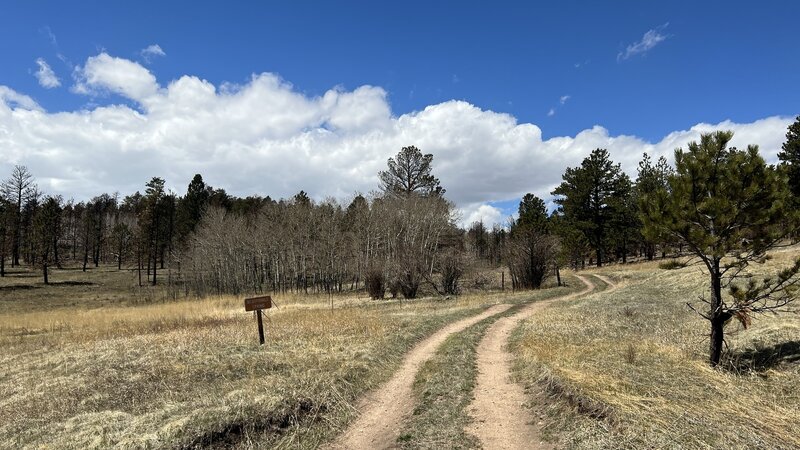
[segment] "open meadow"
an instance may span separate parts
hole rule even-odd
[[[513,305],[508,311],[490,316],[445,340],[414,377],[413,414],[405,419],[396,443],[402,448],[481,447],[468,406],[476,388],[479,343],[492,324],[534,301],[577,292],[581,282],[567,274],[568,286],[520,293],[474,292],[454,298],[432,297],[411,301],[375,300],[354,296],[274,296],[276,306],[266,314],[267,344],[259,347],[253,315],[244,311],[241,297],[227,296],[167,301],[159,290],[142,294],[130,272],[103,267],[85,272],[66,270],[55,276],[62,281],[46,286],[22,271],[2,279],[3,307],[0,317],[0,428],[1,448],[314,448],[334,440],[359,414],[359,399],[399,371],[405,352],[441,327],[503,303]],[[515,380],[526,387],[529,420],[539,422],[545,440],[560,448],[800,448],[800,314],[758,316],[749,329],[732,330],[722,369],[708,368],[706,323],[684,305],[706,292],[706,280],[697,265],[666,270],[664,262],[645,262],[580,272],[595,284],[593,293],[542,307],[513,330],[510,343]],[[799,251],[795,248],[774,252],[762,271],[788,263]]]
[[[469,294],[450,299],[437,297],[411,301],[385,300],[337,296],[274,296],[276,306],[266,314],[267,345],[259,347],[253,315],[244,311],[241,297],[226,296],[174,301],[148,300],[161,294],[150,292],[143,301],[131,273],[102,266],[84,273],[77,270],[53,271],[54,284],[46,286],[29,273],[14,273],[0,280],[2,299],[0,322],[0,448],[165,448],[224,447],[247,448],[312,448],[334,436],[353,417],[356,398],[386,379],[398,366],[404,353],[417,341],[447,323],[479,312],[494,304],[522,302],[566,292],[571,288],[555,288],[534,292]]]

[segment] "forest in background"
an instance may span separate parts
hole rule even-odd
[[[559,267],[579,268],[633,259],[651,259],[684,251],[684,241],[647,224],[646,210],[659,191],[668,192],[674,169],[664,157],[654,161],[644,153],[635,181],[625,174],[606,149],[596,149],[577,166],[565,169],[562,182],[552,193],[556,207],[550,214],[543,199],[527,193],[519,204],[518,217],[505,224],[472,223],[464,229],[458,226],[455,206],[446,199],[446,191],[434,175],[432,155],[410,145],[388,160],[387,169],[379,173],[379,190],[367,196],[358,194],[349,203],[330,198],[315,202],[303,191],[288,199],[275,200],[268,196],[237,197],[206,184],[200,174],[194,176],[183,196],[166,190],[164,179],[155,177],[146,183],[144,191],[125,196],[104,194],[80,203],[40,192],[29,169],[18,165],[3,183],[0,204],[0,275],[5,275],[6,267],[26,266],[41,270],[45,284],[48,280],[48,268],[66,265],[95,266],[109,264],[135,271],[138,285],[169,285],[174,296],[276,292],[328,293],[365,290],[374,298],[393,297],[415,298],[422,287],[444,295],[459,293],[465,273],[477,267],[508,267],[510,288],[539,288],[548,277],[559,275]],[[790,127],[778,167],[794,197],[798,195],[799,121]]]

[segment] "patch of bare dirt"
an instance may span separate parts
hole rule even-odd
[[[327,447],[331,449],[380,449],[393,448],[406,418],[413,412],[414,402],[412,387],[416,375],[422,364],[433,356],[440,345],[452,334],[459,332],[484,319],[507,310],[511,305],[502,304],[494,306],[477,315],[451,323],[417,345],[406,356],[401,367],[388,382],[366,396],[358,405],[359,416],[332,445]]]
[[[478,375],[474,398],[468,409],[473,420],[467,431],[477,437],[485,449],[543,449],[552,448],[542,440],[537,422],[532,424],[534,418],[529,409],[525,408],[527,397],[522,386],[510,381],[512,357],[507,348],[508,340],[511,333],[522,321],[551,303],[589,294],[595,287],[585,276],[576,275],[586,285],[586,289],[577,293],[531,304],[516,314],[499,319],[488,329],[477,350]]]

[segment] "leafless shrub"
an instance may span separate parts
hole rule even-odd
[[[491,286],[492,282],[490,276],[486,273],[481,271],[477,271],[474,275],[472,279],[472,284],[475,289],[482,289],[480,290],[486,289]]]
[[[515,288],[524,289],[539,289],[548,276],[552,274],[552,268],[556,261],[559,249],[558,241],[556,237],[545,234],[532,229],[524,229],[516,232],[513,236],[509,246],[507,258],[512,278],[512,282]]]
[[[452,249],[442,256],[440,264],[441,280],[442,292],[445,294],[456,295],[460,293],[460,287],[459,282],[464,273],[464,262],[461,253]]]

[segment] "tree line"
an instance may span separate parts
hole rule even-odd
[[[16,166],[2,185],[0,204],[0,276],[22,264],[40,269],[47,284],[49,268],[78,262],[84,271],[105,262],[136,272],[138,285],[168,284],[185,295],[232,294],[271,292],[329,293],[364,290],[373,298],[396,297],[415,298],[423,288],[445,295],[460,293],[464,273],[472,265],[507,267],[512,289],[539,288],[551,276],[561,285],[560,268],[573,269],[683,254],[696,256],[710,276],[710,298],[706,307],[694,309],[711,323],[711,364],[719,363],[725,324],[734,318],[746,326],[754,314],[781,309],[792,300],[787,288],[796,284],[799,265],[756,283],[747,266],[764,260],[766,250],[797,238],[797,207],[800,201],[800,117],[789,128],[777,165],[767,165],[754,145],[743,151],[729,146],[732,132],[710,133],[676,151],[674,168],[663,156],[655,161],[645,152],[633,180],[613,161],[607,149],[595,149],[578,166],[566,168],[560,184],[551,192],[552,206],[533,194],[523,195],[516,218],[489,227],[480,221],[461,229],[457,224],[456,210],[433,172],[433,156],[413,146],[402,148],[378,175],[379,189],[370,195],[356,195],[349,203],[331,199],[314,201],[303,191],[288,199],[254,196],[239,198],[208,185],[196,174],[182,197],[166,190],[164,179],[153,177],[141,192],[125,196],[103,194],[82,203],[40,193],[32,174],[23,166]]]

